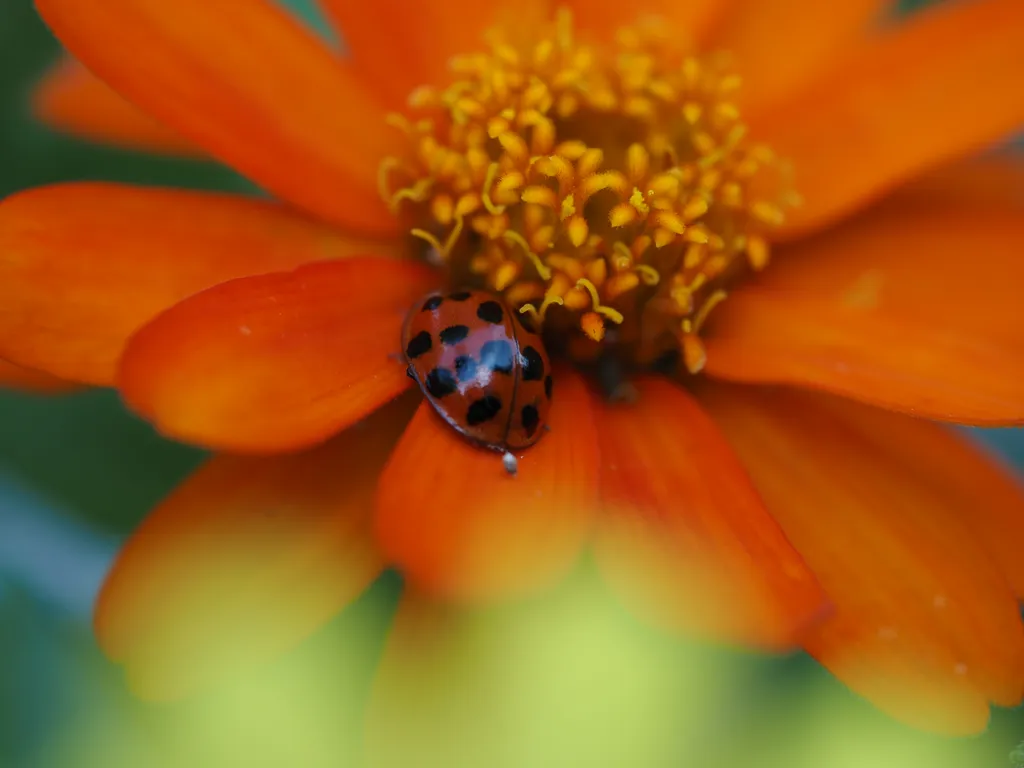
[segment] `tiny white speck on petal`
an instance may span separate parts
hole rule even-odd
[[[954,665],[953,670],[955,674],[961,676],[966,675],[967,671],[967,665],[961,662]]]
[[[243,335],[248,336],[252,334],[252,331],[250,327],[246,325],[241,325],[239,328],[240,333]]]
[[[935,608],[943,608],[947,606],[948,600],[946,596],[942,594],[936,594],[933,599],[933,604]]]

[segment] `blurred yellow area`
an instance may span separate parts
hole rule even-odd
[[[1007,753],[993,754],[992,742],[944,739],[909,731],[880,716],[825,675],[796,686],[751,654],[674,641],[632,619],[586,566],[554,594],[507,608],[454,612],[413,596],[403,600],[380,660],[374,642],[376,620],[337,623],[273,665],[230,687],[172,705],[143,705],[105,691],[97,677],[96,702],[119,701],[79,710],[46,750],[55,765],[94,768],[217,766],[371,766],[375,768],[517,768],[537,766],[756,766],[763,768],[966,768],[1006,765]],[[374,674],[368,709],[365,702],[367,685]]]

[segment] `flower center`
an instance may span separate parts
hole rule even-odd
[[[653,19],[619,31],[614,45],[590,45],[575,34],[571,14],[560,9],[546,30],[533,31],[527,44],[507,26],[487,35],[488,52],[452,58],[453,83],[444,89],[420,87],[409,98],[411,117],[391,116],[392,124],[407,133],[411,149],[404,158],[389,158],[381,166],[381,193],[433,259],[445,267],[453,284],[469,284],[495,291],[558,351],[581,363],[610,355],[631,365],[650,365],[671,356],[682,360],[690,374],[701,371],[706,356],[699,336],[703,323],[738,279],[767,265],[770,251],[764,233],[783,221],[784,208],[796,200],[788,185],[788,171],[768,147],[752,142],[733,99],[741,82],[720,56],[698,58],[677,47],[675,32]]]

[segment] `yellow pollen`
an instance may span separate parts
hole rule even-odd
[[[720,56],[700,56],[682,46],[666,25],[653,20],[620,29],[613,44],[595,42],[578,35],[570,11],[558,9],[546,27],[530,28],[514,20],[487,33],[484,49],[450,60],[451,82],[417,88],[409,97],[409,114],[389,116],[387,123],[406,137],[409,152],[381,163],[378,182],[382,197],[453,277],[497,292],[547,336],[562,339],[570,357],[589,359],[605,351],[638,364],[676,352],[689,372],[699,373],[707,360],[700,334],[708,317],[739,279],[770,264],[769,232],[784,222],[787,208],[797,202],[784,162],[749,136],[737,103],[741,81]]]
[[[600,315],[594,312],[588,312],[582,315],[580,323],[582,331],[587,337],[596,342],[602,341],[605,336],[605,327],[604,322]]]

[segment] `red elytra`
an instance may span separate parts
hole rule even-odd
[[[539,336],[527,330],[497,296],[483,291],[463,290],[445,294],[435,292],[423,298],[410,309],[404,328],[402,342],[409,374],[419,385],[424,395],[439,415],[456,430],[475,443],[505,453],[506,468],[514,474],[516,465],[510,451],[528,447],[538,441],[544,433],[553,384],[548,356]]]

